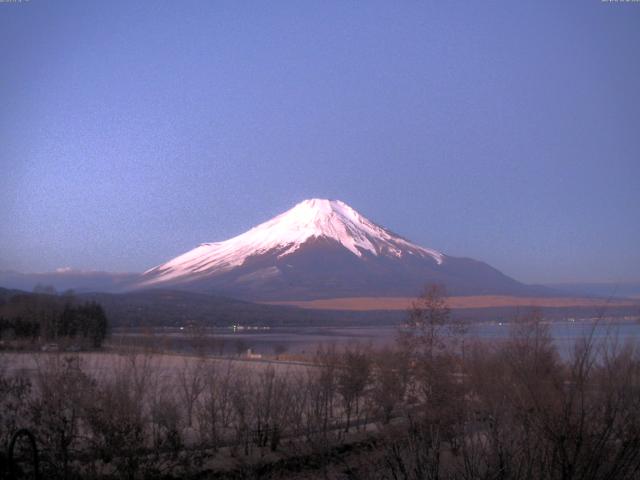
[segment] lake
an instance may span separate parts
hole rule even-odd
[[[205,351],[206,353],[224,355],[244,353],[249,349],[256,354],[269,355],[286,353],[291,354],[311,354],[321,346],[335,345],[341,347],[352,344],[371,345],[375,347],[390,345],[395,341],[399,331],[399,326],[376,326],[344,327],[329,326],[325,327],[277,327],[261,329],[247,327],[241,328],[214,328],[195,331],[176,328],[159,328],[148,330],[116,330],[112,336],[110,343],[115,346],[145,346],[180,352]],[[630,320],[626,321],[616,320],[595,322],[588,320],[567,321],[550,323],[550,332],[561,354],[566,357],[574,346],[577,339],[593,334],[595,338],[602,339],[608,336],[621,343],[631,340],[640,339],[640,324]],[[474,339],[488,341],[499,341],[508,338],[510,327],[509,323],[480,323],[470,325],[466,337],[470,342]]]

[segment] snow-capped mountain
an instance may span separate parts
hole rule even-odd
[[[359,296],[381,296],[416,295],[427,282],[444,283],[452,294],[526,294],[528,288],[482,262],[448,256],[435,250],[416,245],[367,219],[348,205],[338,200],[310,199],[238,236],[222,242],[205,243],[188,252],[145,272],[137,284],[137,288],[166,287],[231,294],[256,300],[278,300]]]

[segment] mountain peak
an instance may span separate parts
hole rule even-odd
[[[298,216],[301,220],[305,218],[310,219],[316,219],[333,215],[343,215],[354,217],[358,215],[354,209],[345,203],[339,200],[333,200],[317,198],[312,198],[300,202],[284,214],[288,214]]]
[[[328,208],[332,208],[332,206],[340,204],[345,205],[342,201],[333,199],[335,200],[320,198],[312,198],[301,201],[293,208],[300,206],[307,206],[310,208],[323,209]]]
[[[408,254],[426,255],[432,257],[438,264],[442,262],[442,254],[433,250],[423,248],[413,244],[369,220],[342,201],[315,198],[302,201],[286,212],[260,225],[249,231],[264,237],[274,234],[283,241],[279,244],[288,248],[279,256],[284,256],[295,251],[305,242],[311,238],[326,238],[336,241],[359,258],[365,253],[398,257]]]
[[[476,260],[446,256],[437,251],[416,245],[373,222],[342,201],[314,198],[302,201],[283,213],[233,238],[220,242],[206,243],[144,273],[134,288],[156,287],[160,286],[198,291],[213,291],[247,299],[282,300],[362,296],[397,296],[414,295],[427,283],[443,283],[456,294],[499,294],[528,291],[526,287],[490,266]]]
[[[302,201],[286,212],[274,218],[271,222],[275,224],[282,223],[291,229],[300,230],[311,228],[317,231],[319,235],[328,234],[333,237],[334,231],[326,232],[325,228],[351,222],[361,223],[364,221],[370,223],[355,210],[345,203],[339,200],[333,200],[314,198]],[[265,224],[261,224],[258,228]]]
[[[149,285],[190,278],[194,276],[199,276],[225,272],[244,264],[248,258],[268,254],[280,259],[296,252],[309,241],[315,239],[323,239],[331,241],[343,247],[357,257],[361,258],[366,255],[400,258],[408,255],[429,259],[439,265],[443,262],[444,255],[439,252],[416,245],[398,236],[369,220],[345,203],[339,200],[314,198],[302,201],[289,210],[267,221],[238,236],[222,242],[205,243],[184,254],[145,272],[143,284]]]

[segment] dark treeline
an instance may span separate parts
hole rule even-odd
[[[61,295],[56,295],[52,292],[43,293],[39,290],[31,294],[18,294],[10,296],[0,304],[0,338],[5,345],[24,346],[26,342],[30,343],[57,342],[71,342],[79,346],[90,348],[99,348],[107,335],[108,329],[108,320],[101,306],[95,302],[79,302],[71,291]]]
[[[477,342],[466,336],[465,326],[453,321],[440,289],[432,288],[416,301],[394,347],[380,350],[354,344],[342,350],[323,348],[305,365],[271,365],[210,359],[200,356],[182,357],[135,353],[113,356],[108,368],[92,369],[81,354],[46,356],[33,376],[0,371],[0,450],[6,447],[9,433],[22,426],[35,432],[41,451],[41,466],[46,478],[270,478],[484,480],[593,480],[638,478],[640,467],[640,351],[636,344],[620,344],[613,335],[604,339],[588,336],[577,343],[571,358],[562,361],[550,336],[548,324],[535,312],[514,319],[509,339],[492,343]]]

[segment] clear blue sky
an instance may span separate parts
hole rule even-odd
[[[0,268],[31,272],[67,267],[113,271],[141,271],[204,242],[229,238],[309,197],[340,198],[374,220],[420,244],[451,254],[481,259],[526,282],[640,280],[640,4],[604,3],[600,1],[405,2],[77,1],[24,0],[20,3],[0,3]]]

